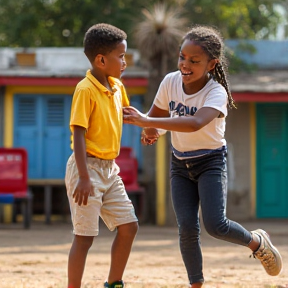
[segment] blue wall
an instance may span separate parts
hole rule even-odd
[[[60,179],[64,178],[66,165],[67,160],[71,153],[70,146],[70,132],[69,127],[70,111],[72,96],[63,94],[14,94],[14,147],[25,147],[28,153],[28,177],[32,179]]]

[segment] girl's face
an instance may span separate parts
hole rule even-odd
[[[208,80],[208,72],[214,69],[215,65],[217,61],[216,59],[209,60],[208,56],[200,46],[193,43],[195,42],[186,39],[183,43],[180,49],[178,64],[178,67],[182,74],[182,79],[184,91],[188,94],[196,93],[204,87]]]
[[[105,66],[106,64],[105,71],[107,76],[111,76],[116,78],[120,78],[123,71],[125,70],[126,66],[125,55],[127,48],[127,44],[126,40],[123,40],[122,42],[118,44],[114,50],[113,50],[108,54],[104,56],[105,58]]]

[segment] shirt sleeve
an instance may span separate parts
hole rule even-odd
[[[218,86],[211,89],[206,97],[205,103],[204,103],[203,107],[208,107],[213,108],[221,112],[224,116],[225,118],[227,115],[227,104],[228,98],[226,90],[222,86]]]
[[[73,132],[73,126],[77,125],[78,126],[84,127],[86,130],[89,126],[89,120],[91,113],[91,105],[90,90],[88,89],[77,89],[77,87],[74,93],[72,102],[70,120],[70,128]]]
[[[126,92],[126,90],[124,86],[125,85],[121,85],[120,89],[121,87],[122,101],[122,106],[125,107],[130,105],[130,102]]]

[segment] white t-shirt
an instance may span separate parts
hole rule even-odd
[[[154,103],[160,109],[169,111],[171,117],[190,117],[195,114],[196,111],[203,107],[210,107],[216,109],[222,113],[223,117],[214,119],[208,124],[199,130],[194,132],[179,132],[171,131],[171,136],[172,146],[177,150],[181,152],[193,151],[203,149],[214,150],[226,145],[226,141],[224,137],[227,112],[227,92],[223,86],[211,78],[201,90],[194,94],[188,95],[183,91],[182,84],[182,78],[180,70],[167,74],[161,83],[155,98]]]

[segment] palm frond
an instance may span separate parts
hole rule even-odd
[[[175,54],[179,46],[179,40],[183,37],[188,20],[183,16],[183,11],[180,7],[168,6],[163,3],[157,3],[150,9],[142,9],[143,19],[136,26],[134,32],[135,41],[142,56],[147,59],[151,59],[160,53],[166,54],[167,56]]]

